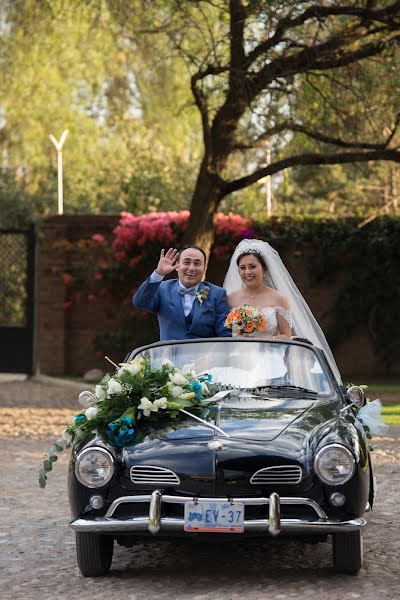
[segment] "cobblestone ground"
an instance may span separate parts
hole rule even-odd
[[[365,557],[363,568],[357,576],[336,575],[332,568],[330,543],[309,546],[280,540],[209,544],[189,544],[182,541],[136,546],[132,549],[116,548],[112,570],[108,578],[84,579],[76,566],[74,534],[68,527],[69,515],[66,487],[67,455],[62,457],[50,475],[47,488],[41,491],[37,485],[37,472],[42,458],[52,440],[77,406],[75,399],[79,390],[68,387],[29,381],[22,383],[0,383],[0,465],[1,487],[0,520],[0,587],[2,600],[49,600],[87,598],[100,599],[149,600],[158,599],[191,600],[281,600],[288,599],[349,600],[396,599],[400,597],[400,553],[398,499],[400,495],[400,473],[398,462],[400,428],[392,428],[389,435],[377,439],[373,459],[379,483],[378,498],[364,540]]]

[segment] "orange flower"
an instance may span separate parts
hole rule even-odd
[[[255,327],[255,326],[254,322],[250,321],[249,321],[244,329],[244,332],[247,333],[252,333],[254,331]]]
[[[266,327],[266,320],[264,319],[260,322],[259,326],[259,330],[261,331],[265,331]]]

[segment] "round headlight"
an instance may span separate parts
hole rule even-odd
[[[319,478],[325,483],[329,485],[341,485],[348,481],[352,476],[354,472],[355,466],[354,458],[350,451],[344,446],[337,444],[332,444],[321,449],[317,454],[315,460],[315,470]]]
[[[76,458],[75,469],[75,473],[78,480],[85,486],[91,488],[101,487],[110,481],[114,472],[114,460],[111,454],[106,450],[97,446],[96,448],[87,448],[81,451]]]

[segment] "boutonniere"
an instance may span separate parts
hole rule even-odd
[[[205,286],[195,294],[195,298],[199,303],[200,305],[207,299],[210,289],[208,286]]]

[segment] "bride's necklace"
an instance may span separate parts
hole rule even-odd
[[[265,288],[263,288],[263,289],[257,292],[254,292],[253,295],[250,295],[249,293],[249,299],[253,300],[257,297],[264,292]]]

